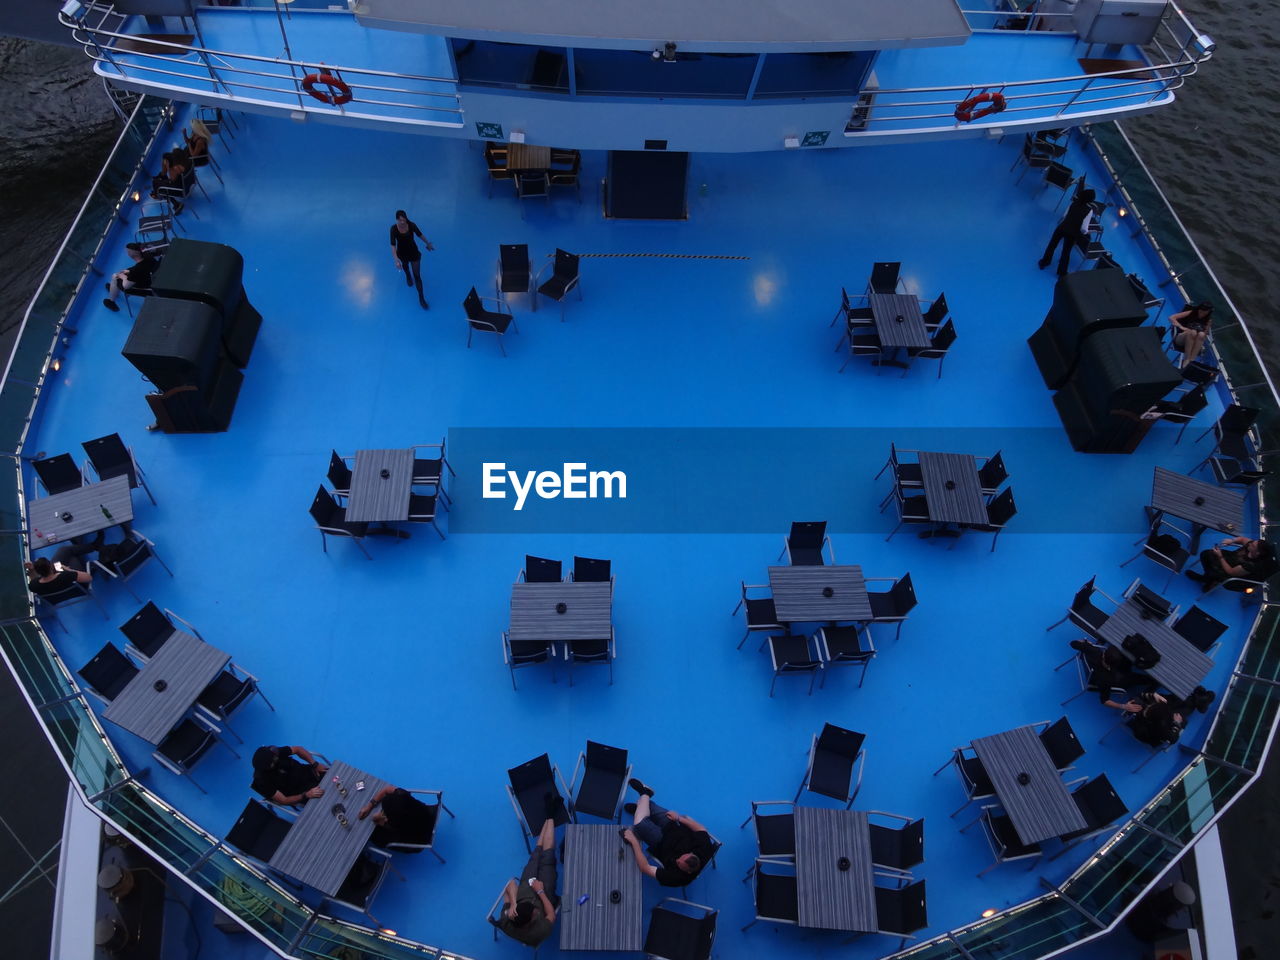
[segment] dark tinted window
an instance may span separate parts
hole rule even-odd
[[[859,93],[874,60],[874,52],[824,52],[820,53],[790,53],[766,55],[755,93],[756,98],[781,98],[850,96]]]
[[[568,92],[568,77],[565,48],[548,48],[529,45],[453,38],[451,42],[460,83]]]
[[[758,58],[756,54],[688,53],[677,51],[674,62],[654,58],[651,50],[633,51],[587,49],[574,48],[577,90],[578,94],[650,97],[698,97],[728,99],[745,99]]]

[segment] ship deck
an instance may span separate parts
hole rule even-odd
[[[265,318],[229,432],[210,435],[151,435],[139,372],[119,356],[131,321],[101,307],[100,284],[89,284],[71,324],[79,330],[44,396],[25,453],[81,453],[79,442],[118,431],[133,448],[159,504],[135,490],[135,527],[155,541],[174,578],[152,563],[131,582],[140,595],[180,614],[259,679],[276,712],[255,699],[234,716],[240,760],[218,747],[194,771],[207,793],[155,766],[149,744],[103,721],[130,768],[151,767],[150,786],[213,834],[224,835],[250,796],[249,754],[260,743],[302,744],[407,787],[440,789],[457,818],[441,824],[435,858],[400,856],[372,911],[399,934],[471,957],[523,956],[520,944],[493,941],[484,913],[526,856],[504,786],[506,769],[547,751],[567,779],[587,738],[629,749],[636,775],[657,787],[659,801],[701,819],[726,846],[688,895],[720,910],[718,955],[881,957],[898,941],[756,925],[743,875],[755,856],[749,802],[794,796],[811,736],[827,721],[865,732],[868,760],[856,807],[925,817],[929,936],[1030,898],[1080,865],[1093,842],[1029,871],[1014,863],[973,879],[991,858],[978,827],[962,834],[961,789],[953,770],[933,775],[955,747],[976,737],[1067,714],[1087,749],[1072,777],[1107,773],[1131,811],[1146,803],[1185,761],[1173,750],[1131,773],[1147,750],[1121,732],[1097,743],[1116,718],[1089,694],[1059,707],[1078,687],[1066,660],[1071,627],[1045,633],[1089,576],[1114,597],[1137,575],[1159,590],[1166,573],[1143,559],[1120,570],[1143,531],[1154,465],[1189,471],[1209,450],[1210,409],[1174,444],[1177,430],[1159,423],[1132,457],[1073,453],[1025,342],[1050,305],[1054,274],[1036,268],[1060,195],[1010,171],[1020,140],[692,158],[688,222],[605,221],[597,197],[605,156],[585,155],[582,203],[569,190],[524,210],[503,182],[489,199],[480,145],[244,115],[229,151],[214,143],[226,184],[206,173],[183,222],[192,238],[228,244],[244,254],[246,294]],[[872,628],[879,652],[859,689],[855,671],[835,671],[808,697],[806,679],[782,677],[771,700],[769,660],[731,614],[742,582],[763,583],[791,520],[828,519],[836,557],[880,578],[911,573],[920,602],[901,631]],[[444,540],[420,526],[410,540],[366,539],[372,560],[338,538],[325,551],[306,511],[334,450],[435,443],[447,432],[457,477]],[[526,556],[611,558],[618,657],[612,686],[605,670],[521,670],[515,692],[499,652],[512,583]],[[876,511],[888,479],[874,480],[893,440],[901,447],[1005,455],[1020,511],[992,553],[990,536],[971,533],[952,544],[919,539]],[[560,428],[556,449],[622,453],[632,443],[608,439],[629,427],[652,477],[683,488],[680,512],[640,487],[627,505],[529,505],[521,516],[482,500],[474,450],[517,450],[526,427]],[[840,286],[860,292],[875,260],[902,260],[907,286],[929,299],[944,290],[960,336],[942,371],[922,360],[902,376],[832,352]],[[490,296],[498,243],[528,243],[536,266],[557,247],[583,253],[583,299],[530,312],[526,298],[512,298],[520,333],[506,336],[507,358],[483,335],[468,350],[461,302],[471,285]],[[83,665],[139,606],[121,584],[96,583],[108,620],[89,603],[65,611],[51,638],[71,669]],[[391,262],[386,235],[396,208],[405,208],[437,248],[423,260],[430,311],[422,311]],[[1214,592],[1203,606],[1231,625],[1205,686],[1221,691],[1252,617],[1235,595]],[[1157,283],[1156,264],[1108,209],[1106,241],[1122,265]],[[1167,595],[1185,608],[1200,598],[1194,583],[1175,577]],[[101,263],[116,270],[132,230],[119,227]],[[1075,146],[1065,160],[1100,185],[1105,174]],[[1199,743],[1209,718],[1195,715],[1183,742]],[[646,907],[670,892],[645,881]],[[477,444],[475,428],[508,428]]]

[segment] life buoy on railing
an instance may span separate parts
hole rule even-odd
[[[993,91],[979,94],[971,97],[963,101],[956,106],[954,113],[956,120],[960,122],[969,122],[1005,110],[1007,103],[1006,98],[1002,93]],[[974,109],[984,102],[990,105],[979,110]]]
[[[351,102],[353,98],[350,87],[341,78],[329,73],[312,73],[305,76],[302,81],[303,89],[312,97],[324,103],[334,105],[341,105]],[[329,88],[326,90],[316,88],[321,86]]]

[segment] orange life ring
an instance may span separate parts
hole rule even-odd
[[[954,112],[955,119],[960,122],[968,122],[1005,110],[1007,102],[1005,96],[998,92],[985,92],[966,99],[957,105]],[[990,105],[980,110],[975,111],[974,107],[983,103],[989,103]]]
[[[334,105],[341,105],[351,102],[353,98],[350,87],[341,78],[329,73],[313,73],[305,76],[302,81],[303,89],[311,96],[324,103]],[[327,87],[328,91],[317,89],[317,85]]]

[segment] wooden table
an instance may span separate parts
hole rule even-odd
[[[1034,728],[1025,726],[1002,733],[973,740],[972,746],[992,782],[997,796],[1023,844],[1035,843],[1085,828],[1086,822]],[[1030,777],[1026,784],[1019,783],[1019,776],[1025,773]]]
[[[606,582],[572,582],[530,583],[516,582],[512,588],[509,638],[512,643],[531,641],[543,642],[608,639],[611,634],[612,583]],[[563,613],[557,609],[563,604]]]
[[[413,451],[407,448],[391,449],[359,450],[356,454],[346,512],[347,521],[404,521],[408,519],[413,469]]]
[[[767,569],[778,623],[868,621],[873,617],[862,568],[858,565],[802,565],[798,566],[771,566]],[[829,588],[831,596],[824,595]]]
[[[1244,525],[1244,494],[1209,483],[1157,466],[1154,471],[1151,506],[1159,514],[1167,513],[1193,523],[1191,550],[1196,552],[1200,536],[1207,528],[1238,536]]]
[[[184,717],[207,686],[214,681],[230,660],[230,655],[179,629],[173,633],[157,652],[106,708],[103,714],[105,718],[153,744],[158,744]]]
[[[67,541],[73,538],[97,532],[133,519],[132,500],[128,477],[123,475],[53,495],[29,499],[27,505],[27,517],[32,549]],[[104,507],[111,513],[110,519],[103,512]],[[36,529],[43,535],[37,538]],[[72,517],[69,521],[62,519],[67,516]]]
[[[1099,630],[1100,637],[1115,646],[1126,658],[1133,659],[1122,646],[1123,639],[1132,634],[1139,634],[1145,637],[1160,654],[1159,662],[1145,672],[1166,689],[1181,698],[1187,699],[1212,669],[1213,661],[1159,618],[1145,610],[1132,596],[1118,607]]]
[[[930,346],[931,339],[920,311],[919,300],[915,295],[903,294],[873,294],[868,298],[872,316],[882,348],[895,352],[902,348],[924,348]],[[907,363],[896,358],[890,359],[882,358],[878,363],[906,368]]]
[[[336,760],[320,784],[324,789],[323,797],[309,799],[268,863],[272,867],[328,896],[336,894],[367,844],[374,828],[372,816],[364,820],[358,820],[359,810],[387,783],[345,763]],[[343,828],[333,810],[334,804],[343,804],[348,826]],[[338,775],[349,795],[343,798],[331,780]],[[355,784],[362,780],[366,788],[357,791]]]
[[[848,931],[875,932],[879,927],[874,892],[874,878],[867,814],[860,811],[795,806],[794,810],[798,919],[799,926]],[[847,859],[846,869],[841,869],[841,859]]]
[[[972,455],[963,454],[921,452],[918,455],[930,519],[942,523],[985,525],[990,522],[975,459]]]
[[[537,172],[544,171],[551,167],[551,148],[544,146],[538,146],[525,143],[509,143],[508,148],[508,156],[507,165],[509,170]]]
[[[641,878],[632,850],[621,838],[617,824],[570,824],[564,828],[564,876],[561,907],[558,914],[561,950],[591,950],[638,951],[642,949],[643,900]],[[616,904],[613,895],[615,890],[618,896]],[[588,899],[579,903],[584,894]]]

